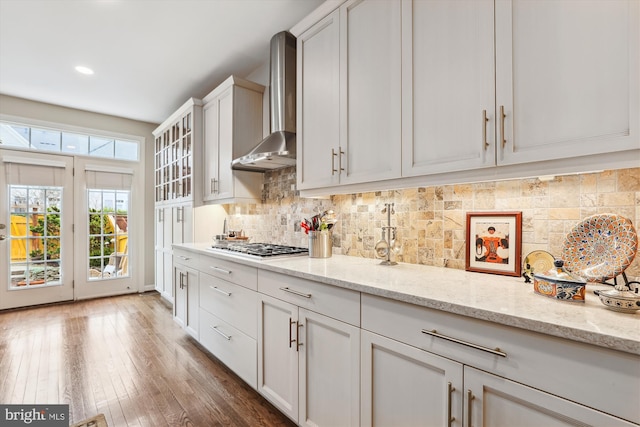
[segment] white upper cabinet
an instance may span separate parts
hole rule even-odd
[[[635,167],[640,156],[640,3],[636,0],[568,0],[546,1],[502,0],[351,0],[318,9],[318,18],[304,20],[294,31],[298,30],[298,188],[307,196],[464,182],[581,172],[606,168]]]
[[[400,177],[401,167],[401,46],[401,2],[384,0],[351,0],[340,8],[341,18],[340,44],[341,48],[341,97],[340,101],[341,121],[341,147],[344,152],[340,182],[347,184]]]
[[[299,189],[331,186],[339,183],[338,160],[330,154],[340,148],[339,69],[339,10],[336,10],[297,38],[297,157],[297,176]]]
[[[496,0],[496,103],[498,107],[497,135],[498,143],[498,164],[511,164],[613,152],[640,148],[639,109],[640,3],[636,0],[592,0],[588,1],[558,0],[551,2],[537,2]],[[499,118],[500,107],[504,107],[504,125]]]
[[[302,189],[367,182],[401,177],[401,5],[400,1],[353,0],[345,3],[299,36],[297,49],[298,81],[297,147],[298,155],[298,188]]]
[[[495,136],[494,131],[495,113],[493,0],[463,0],[459,1],[407,1],[403,6],[403,35],[405,46],[403,53],[403,113],[403,177],[495,166]]]
[[[204,170],[203,199],[208,202],[222,203],[243,202],[253,202],[261,200],[261,189],[263,174],[244,171],[235,171],[231,169],[231,160],[246,154],[262,140],[263,115],[262,111],[264,87],[253,82],[231,76],[204,98],[203,114],[204,118],[204,139],[203,162]]]

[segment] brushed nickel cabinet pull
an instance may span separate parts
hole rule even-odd
[[[219,288],[214,286],[210,286],[210,288],[217,292],[230,297],[231,295],[231,293],[225,291],[220,289]]]
[[[227,340],[231,340],[232,337],[228,335],[225,334],[219,330],[217,326],[210,325],[210,328],[217,333],[223,337]]]
[[[215,190],[214,183],[215,185],[215,180],[216,179],[212,178],[210,180],[210,194],[214,194]]]
[[[346,153],[341,149],[343,148],[339,147],[339,167],[340,173],[345,170],[342,166],[342,156]]]
[[[332,176],[337,172],[339,171],[335,169],[335,158],[338,154],[336,153],[334,148],[332,148],[331,151],[331,172]]]
[[[289,323],[289,348],[292,348],[292,343],[297,342],[297,339],[293,339],[292,334],[293,336],[291,326],[298,323],[297,321],[293,321],[291,317],[290,316]],[[296,328],[297,330],[297,325]],[[297,345],[296,348],[297,350]]]
[[[449,427],[451,427],[453,421],[455,421],[455,417],[452,417],[452,393],[456,389],[453,387],[451,382],[447,382],[447,422]]]
[[[184,274],[182,272],[179,272],[179,285],[180,289],[182,289],[184,288],[184,284],[183,282]]]
[[[504,112],[504,107],[502,104],[500,107],[500,119],[501,139],[501,144],[502,148],[504,148],[506,144],[505,131],[505,118],[506,116]]]
[[[287,287],[280,287],[279,289],[286,292],[291,293],[295,295],[304,297],[305,298],[311,298],[313,294],[309,294],[303,293],[299,291],[294,290]]]
[[[486,151],[490,144],[487,140],[487,123],[489,120],[487,117],[487,110],[485,109],[483,110],[482,111],[482,131],[483,149]]]
[[[304,326],[304,325],[298,322],[296,322],[296,340],[297,344],[296,347],[296,351],[299,351],[299,347],[303,345],[304,344],[300,342],[299,336],[299,332],[300,328]]]
[[[226,270],[219,267],[214,266],[210,266],[210,268],[218,272],[225,274],[231,274],[232,272],[233,271]]]
[[[183,260],[187,261],[191,259],[190,257],[186,257],[181,255],[178,255],[178,259],[179,258]]]
[[[468,389],[467,392],[467,427],[472,427],[472,402],[474,398],[472,391],[472,390]]]
[[[493,349],[475,344],[461,340],[445,335],[439,333],[435,330],[426,330],[421,330],[422,333],[446,340],[463,345],[479,350],[483,351],[502,357],[507,357],[507,354],[498,348]]]

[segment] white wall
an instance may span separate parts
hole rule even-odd
[[[145,145],[141,151],[144,161],[145,188],[144,213],[145,220],[143,249],[144,257],[144,286],[153,286],[155,281],[154,274],[154,231],[153,227],[154,209],[153,189],[154,185],[154,140],[152,132],[157,126],[156,124],[137,121],[49,104],[9,96],[0,94],[0,114],[29,119],[80,127],[141,137],[145,139]]]

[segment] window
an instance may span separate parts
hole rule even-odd
[[[23,185],[9,185],[10,215],[10,230],[11,260],[10,264],[11,276],[10,289],[25,288],[37,286],[60,285],[61,272],[60,268],[61,248],[61,204],[63,188]]]
[[[24,148],[39,151],[50,152],[67,153],[86,156],[135,161],[139,161],[139,142],[134,140],[127,140],[99,135],[82,134],[55,129],[39,127],[31,127],[21,124],[6,122],[0,122],[0,146],[6,146]]]

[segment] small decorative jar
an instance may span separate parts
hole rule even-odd
[[[586,280],[568,273],[563,267],[564,262],[558,259],[554,261],[554,268],[539,274],[534,274],[534,289],[535,293],[548,297],[564,301],[581,302],[585,302],[585,294]]]

